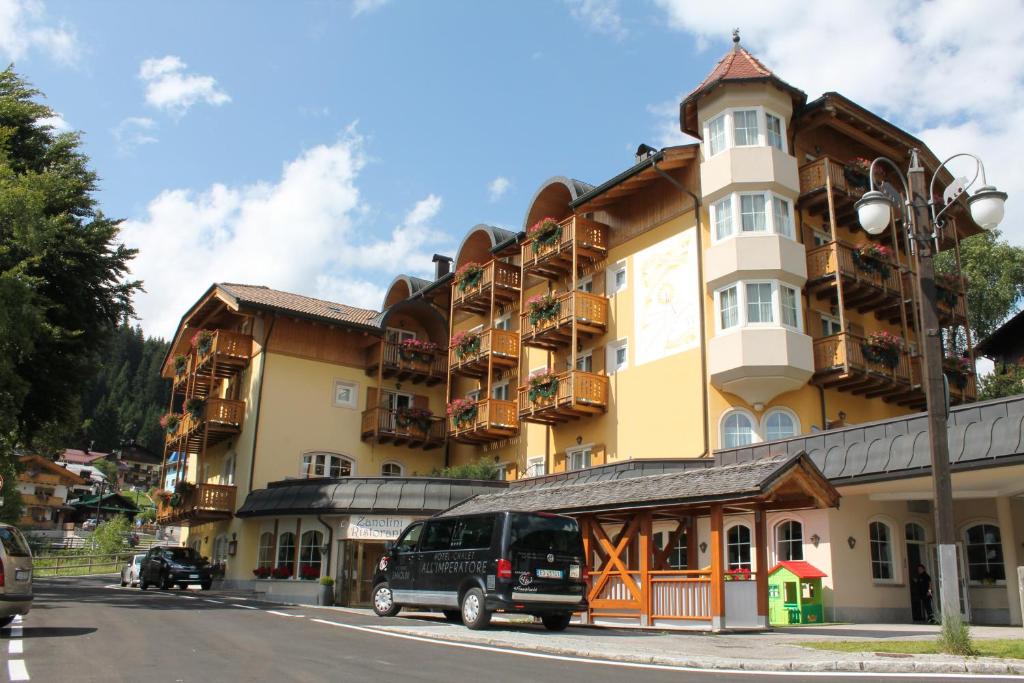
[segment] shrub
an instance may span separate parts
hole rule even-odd
[[[132,530],[131,522],[122,514],[98,525],[92,537],[96,545],[96,549],[99,554],[112,554],[124,551],[129,548],[128,538]]]
[[[493,458],[488,458],[485,456],[474,462],[456,466],[446,467],[442,469],[435,469],[431,471],[431,476],[458,479],[489,480],[497,480],[499,477],[499,471],[496,463]]]
[[[968,625],[959,614],[942,614],[942,626],[939,639],[942,650],[948,654],[963,656],[976,656],[977,652],[973,645]]]

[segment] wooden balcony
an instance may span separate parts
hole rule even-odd
[[[192,373],[199,378],[207,379],[214,378],[228,378],[247,366],[252,356],[252,339],[250,335],[224,330],[217,330],[212,333],[214,337],[208,347],[192,349],[193,359]]]
[[[202,414],[198,417],[188,412],[184,414],[175,432],[166,436],[167,445],[172,450],[196,453],[203,451],[203,446],[210,447],[240,433],[245,415],[245,401],[215,398],[205,400]]]
[[[361,440],[380,444],[405,445],[411,448],[420,448],[427,450],[439,447],[445,443],[445,418],[435,417],[412,418],[397,410],[382,406],[377,406],[364,411],[362,415]]]
[[[175,373],[172,380],[172,390],[177,395],[185,395],[192,372],[194,360],[194,356],[190,353],[185,357],[186,361],[184,369],[180,372]]]
[[[574,257],[574,251],[577,271],[582,267],[605,258],[608,248],[608,229],[605,225],[577,216],[572,216],[559,223],[560,235],[549,244],[544,244],[534,238],[528,239],[521,246],[521,260],[524,276],[532,275],[549,279],[557,280],[572,273]]]
[[[844,163],[832,157],[825,155],[800,167],[799,172],[800,195],[799,206],[812,214],[827,216],[829,212],[829,197],[828,188],[832,190],[832,207],[835,212],[837,223],[841,225],[858,226],[854,204],[867,189],[867,178],[858,178],[857,174]]]
[[[940,286],[937,299],[938,318],[941,326],[967,325],[967,310],[965,294],[958,284],[955,289],[946,290]],[[916,299],[916,286],[914,272],[904,272],[902,276],[904,299],[905,305],[904,310],[908,321],[912,321],[916,312],[913,304]],[[890,298],[886,300],[885,304],[878,307],[874,311],[877,318],[896,324],[902,320],[901,312],[898,301]]]
[[[520,327],[523,345],[552,350],[571,344],[573,324],[579,337],[593,337],[603,335],[607,329],[608,319],[608,297],[575,290],[557,296],[558,306],[557,313],[553,317],[537,320],[535,325],[531,323],[531,315],[528,310],[521,313]]]
[[[557,374],[557,385],[554,396],[548,398],[540,397],[535,400],[530,400],[530,386],[523,386],[518,389],[519,416],[522,421],[544,424],[556,424],[579,418],[602,413],[607,410],[609,385],[608,376],[587,372],[573,370]]]
[[[839,299],[836,275],[837,271],[841,282],[844,306],[848,309],[854,309],[862,313],[873,311],[879,319],[891,320],[893,308],[898,321],[900,303],[911,296],[912,290],[901,290],[901,274],[898,266],[891,262],[885,262],[888,272],[882,273],[867,270],[858,266],[854,256],[858,248],[843,242],[832,242],[807,251],[808,280],[806,285],[808,294],[837,305]]]
[[[476,444],[492,442],[515,437],[519,432],[519,420],[516,403],[512,401],[493,399],[482,399],[476,402],[476,411],[472,418],[457,422],[452,418],[448,418],[448,437],[456,442]]]
[[[977,383],[976,376],[973,372],[961,373],[953,371],[944,363],[943,372],[948,382],[950,405],[957,405],[977,401]],[[923,372],[921,366],[922,358],[918,356],[911,359],[911,365],[912,381],[915,386],[923,386]],[[926,409],[926,400],[922,389],[913,401],[903,402],[904,405],[922,410]]]
[[[479,351],[460,354],[460,350],[453,346],[449,350],[448,364],[453,373],[475,378],[486,377],[489,366],[494,370],[504,371],[514,368],[518,365],[520,352],[519,345],[519,333],[515,331],[490,329],[480,332]]]
[[[403,349],[398,342],[383,341],[366,349],[366,374],[375,377],[379,369],[383,378],[401,381],[409,381],[414,384],[424,383],[430,387],[445,380],[447,373],[446,359],[441,351],[427,352],[414,352]]]
[[[914,382],[911,356],[906,350],[900,352],[895,367],[890,368],[885,365],[868,360],[864,355],[865,338],[851,333],[842,333],[815,339],[813,344],[815,371],[812,381],[815,385],[874,398],[880,397],[889,402],[904,403],[914,400],[920,389]]]
[[[235,510],[236,486],[205,484],[197,484],[188,492],[181,495],[181,500],[177,501],[177,505],[172,506],[170,502],[158,498],[157,511],[157,523],[163,525],[188,526],[223,520],[231,519]]]
[[[452,282],[452,306],[457,310],[462,310],[489,316],[492,309],[492,298],[495,305],[503,305],[516,302],[519,296],[521,271],[519,267],[495,259],[482,266],[482,273],[478,282],[471,286],[463,286],[464,283]]]

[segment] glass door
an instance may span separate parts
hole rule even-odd
[[[366,541],[345,541],[342,558],[342,566],[339,571],[340,596],[343,604],[349,606],[367,606],[371,605],[372,583],[374,574],[379,560],[385,553],[385,546],[384,542]]]

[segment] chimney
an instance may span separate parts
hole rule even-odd
[[[438,254],[434,254],[432,260],[435,265],[435,281],[446,275],[450,272],[451,265],[453,258]]]
[[[648,158],[653,154],[657,152],[657,149],[646,144],[640,144],[635,154],[635,163],[638,164]]]

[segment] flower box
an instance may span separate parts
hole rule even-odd
[[[955,275],[939,273],[935,275],[935,279],[936,293],[938,301],[950,308],[955,308],[960,290],[960,278]]]
[[[724,576],[725,581],[749,581],[753,580],[753,574],[749,568],[735,568],[727,571]]]
[[[974,373],[974,368],[969,358],[963,357],[948,357],[943,359],[943,371],[951,385],[962,391],[967,387],[969,376]]]
[[[300,578],[303,580],[318,580],[320,577],[320,566],[307,566],[309,565],[300,567]]]
[[[559,383],[559,379],[557,375],[545,370],[538,373],[530,377],[529,381],[528,398],[531,403],[546,402],[550,402],[557,394]]]
[[[293,573],[292,568],[285,566],[279,566],[271,569],[271,576],[276,579],[287,579],[291,577]]]
[[[184,412],[189,414],[196,420],[202,419],[204,415],[205,401],[204,399],[194,397],[187,400],[184,407]]]
[[[481,346],[481,340],[479,334],[472,332],[465,332],[461,331],[456,333],[452,336],[450,344],[453,349],[454,347],[457,358],[461,360],[465,356],[475,355],[479,353]]]
[[[413,338],[402,340],[399,344],[399,354],[402,359],[408,361],[418,361],[424,363],[430,363],[433,359],[435,354],[438,349],[438,345],[432,341]]]
[[[271,577],[272,573],[272,569],[270,567],[263,566],[253,569],[253,575],[258,579],[267,579]]]
[[[160,418],[159,422],[160,426],[164,429],[167,434],[172,435],[175,433],[182,419],[182,415],[177,413],[167,413]]]
[[[395,416],[396,426],[401,429],[406,430],[413,427],[420,432],[425,433],[429,432],[433,412],[428,409],[411,407],[397,408]]]
[[[461,427],[466,423],[471,422],[476,419],[478,408],[476,402],[465,398],[456,398],[448,404],[446,414],[454,423],[456,427]]]
[[[182,354],[177,354],[173,360],[173,367],[175,376],[180,377],[184,374],[187,367],[187,357]]]
[[[557,319],[559,311],[559,302],[551,292],[541,295],[534,295],[527,300],[528,315],[531,326],[536,326],[540,323],[545,321],[549,322]]]
[[[861,345],[861,351],[867,361],[874,364],[882,366],[890,370],[894,369],[898,364],[904,344],[902,338],[885,331],[881,331],[870,334]]]
[[[889,276],[891,269],[892,250],[885,246],[869,242],[852,253],[852,257],[855,267],[863,272],[877,274],[884,280]]]
[[[213,332],[206,330],[200,330],[192,337],[191,344],[198,356],[205,356],[211,349],[213,341]]]
[[[557,220],[551,217],[544,217],[528,229],[527,234],[528,238],[532,239],[532,250],[533,254],[537,254],[543,247],[550,247],[557,244],[562,234],[562,230],[561,226]]]
[[[466,264],[456,271],[454,278],[460,292],[464,292],[468,289],[479,287],[482,280],[483,268],[479,263],[472,262]]]

